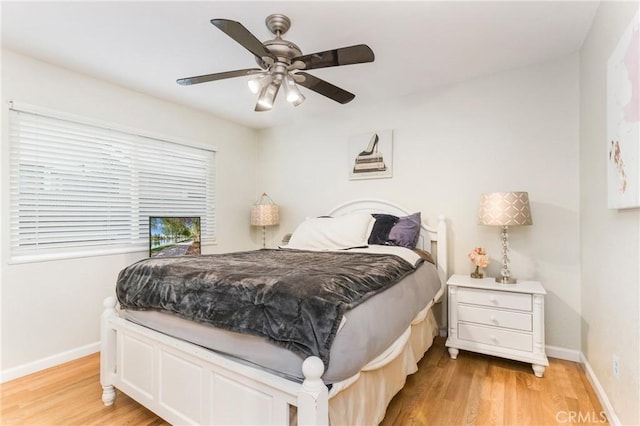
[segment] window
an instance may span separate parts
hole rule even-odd
[[[148,249],[148,216],[201,216],[202,243],[215,242],[215,151],[117,129],[110,125],[98,124],[85,120],[12,104],[10,108],[10,253],[12,262],[22,262],[134,251]]]

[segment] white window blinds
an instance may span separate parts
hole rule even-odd
[[[148,247],[148,216],[200,216],[203,243],[215,241],[215,168],[213,151],[141,135],[74,118],[70,119],[12,105],[10,109],[10,242],[11,258],[13,262],[72,257],[143,250]]]

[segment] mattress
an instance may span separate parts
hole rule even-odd
[[[390,288],[370,298],[353,309],[346,312],[330,351],[330,362],[323,376],[325,383],[330,384],[342,381],[357,374],[367,363],[385,351],[411,324],[416,315],[432,301],[442,286],[436,268],[432,263],[424,262],[417,267],[415,271]],[[303,381],[301,369],[303,358],[295,353],[274,344],[261,337],[232,332],[193,322],[171,314],[155,311],[122,310],[121,314],[128,320],[163,333],[198,345],[235,358],[241,362],[255,365],[292,380]]]

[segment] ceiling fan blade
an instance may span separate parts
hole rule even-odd
[[[292,62],[301,61],[306,64],[305,70],[345,65],[373,62],[375,58],[373,51],[365,44],[358,45],[309,54],[292,59]]]
[[[258,68],[250,68],[252,69],[247,69],[231,71],[224,72],[204,75],[185,78],[178,79],[176,82],[181,85],[189,85],[219,80],[236,77],[251,75],[263,72],[263,70]]]
[[[268,57],[276,60],[275,56],[248,30],[240,23],[235,21],[224,19],[212,19],[210,22],[258,58]]]
[[[309,74],[304,72],[297,72],[297,75],[301,75],[305,77],[304,81],[296,83],[342,104],[346,104],[355,98],[355,95],[347,91]]]

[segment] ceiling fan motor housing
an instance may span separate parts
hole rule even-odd
[[[288,65],[292,64],[290,59],[302,56],[302,53],[298,46],[291,42],[280,38],[275,39],[266,41],[263,44],[279,61],[284,62]],[[258,58],[255,60],[260,64],[261,60]]]
[[[282,62],[287,65],[291,65],[291,59],[302,56],[302,53],[299,47],[295,44],[280,37],[290,29],[291,22],[287,16],[280,14],[272,14],[266,18],[265,23],[269,30],[276,36],[274,39],[265,41],[263,45],[277,58],[278,62]],[[263,65],[264,60],[256,57],[256,61],[259,65]]]

